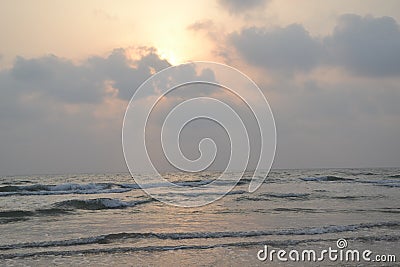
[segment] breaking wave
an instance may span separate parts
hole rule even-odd
[[[122,193],[141,188],[140,186],[134,183],[132,184],[126,183],[122,184],[110,183],[90,183],[86,184],[68,183],[64,183],[66,184],[54,185],[39,184],[29,185],[10,185],[0,186],[0,196],[10,196],[17,195],[21,196],[30,195],[53,195],[76,194],[90,194],[113,193]],[[192,187],[199,186],[207,184],[211,182],[211,179],[206,181],[179,181],[174,183],[181,186],[185,186]],[[168,187],[170,185],[166,183],[158,184],[149,184],[142,186],[145,188],[164,187]]]
[[[95,210],[110,209],[118,209],[137,206],[138,205],[147,203],[155,201],[153,199],[149,199],[130,201],[125,202],[118,199],[108,198],[97,198],[95,199],[84,199],[86,200],[76,199],[68,200],[56,203],[55,206],[58,207],[69,209]]]
[[[9,185],[0,187],[0,196],[21,195],[52,195],[75,194],[87,194],[110,193],[120,193],[130,191],[131,189],[124,188],[116,184],[110,183],[92,183],[84,184],[68,183],[57,185],[48,185],[40,184],[21,186],[13,186]]]

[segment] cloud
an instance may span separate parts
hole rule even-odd
[[[290,72],[297,71],[306,72],[320,66],[329,66],[338,67],[349,71],[353,74],[361,76],[392,76],[400,74],[400,31],[398,23],[392,17],[383,17],[361,16],[353,14],[341,15],[332,34],[321,38],[311,36],[307,30],[300,24],[293,24],[286,27],[269,30],[263,27],[253,27],[245,28],[238,32],[231,33],[228,38],[228,42],[233,46],[244,60],[251,64],[271,70]]]
[[[400,74],[400,30],[399,25],[392,17],[383,17],[375,18],[371,16],[362,17],[354,14],[347,14],[340,17],[332,35],[327,37],[325,41],[326,48],[329,52],[331,63],[343,66],[356,74],[363,75],[377,76],[396,75]]]
[[[241,59],[260,68],[254,73],[268,74],[270,79],[266,84],[258,83],[265,90],[275,115],[278,132],[277,167],[326,167],[394,165],[398,164],[400,130],[398,120],[400,115],[398,82],[399,66],[399,27],[394,19],[387,17],[375,18],[370,16],[344,15],[339,18],[337,26],[329,36],[313,37],[300,23],[278,28],[248,27],[229,35],[227,40],[221,38],[216,41],[228,45],[238,53]],[[78,63],[53,55],[31,58],[18,57],[9,69],[0,70],[0,169],[3,174],[20,173],[114,171],[125,170],[121,147],[121,127],[124,110],[135,89],[154,72],[170,66],[166,60],[162,60],[154,49],[135,50],[118,48],[105,56],[92,56]],[[176,91],[165,98],[165,103],[159,107],[159,116],[155,116],[152,134],[157,134],[159,130],[156,126],[167,112],[183,99],[188,99],[194,96],[218,95],[221,100],[229,100],[227,96],[214,88],[193,85],[189,90]],[[201,121],[188,128],[182,138],[184,151],[191,159],[197,156],[196,145],[201,138],[208,136],[224,141],[226,135],[217,127]],[[205,76],[214,79],[212,71],[197,72],[192,68],[186,68],[180,75],[187,77]],[[213,27],[212,21],[204,21],[190,25],[189,29],[197,31]],[[154,142],[153,154],[161,154],[159,144]],[[251,140],[257,148],[256,132]],[[252,69],[242,69],[253,77]],[[295,72],[299,75],[275,75]],[[226,150],[227,144],[222,143],[222,150]],[[349,73],[336,72],[337,68]],[[149,89],[149,96],[155,92]],[[225,157],[217,164],[223,164]]]
[[[119,19],[118,16],[111,14],[103,9],[95,8],[93,11],[93,15],[102,19],[104,19],[110,21],[115,21]]]
[[[9,77],[4,77],[0,83],[7,81],[7,87],[10,87],[21,92],[39,92],[52,97],[62,102],[79,103],[86,103],[97,102],[101,100],[104,93],[104,82],[111,80],[114,82],[114,86],[118,91],[118,96],[123,99],[128,99],[132,96],[134,91],[146,78],[150,77],[153,71],[158,71],[171,65],[165,60],[160,59],[158,55],[153,52],[148,53],[138,60],[132,60],[127,55],[128,50],[122,49],[114,49],[108,57],[93,56],[89,58],[81,64],[75,64],[68,60],[52,55],[29,59],[18,57],[11,69],[6,71],[10,73]]]
[[[216,26],[212,20],[203,20],[201,21],[197,21],[192,24],[190,24],[187,28],[188,30],[195,31],[200,31],[204,30],[208,31],[214,27]]]
[[[333,32],[324,36],[312,36],[300,23],[278,28],[254,27],[246,27],[229,35],[227,41],[235,50],[240,59],[235,62],[240,65],[242,60],[251,66],[257,67],[258,83],[268,97],[276,119],[278,136],[277,155],[274,166],[282,168],[375,166],[397,166],[400,148],[397,141],[400,131],[399,122],[400,110],[396,104],[400,98],[398,87],[400,68],[400,58],[399,25],[393,18],[383,17],[361,16],[352,14],[340,16]]]
[[[232,14],[238,14],[243,13],[250,10],[263,7],[270,1],[268,0],[249,0],[245,1],[241,0],[218,0],[218,3],[223,7],[227,8],[228,11]]]
[[[40,92],[48,95],[60,100],[68,102],[97,102],[101,97],[101,88],[96,84],[94,79],[87,79],[88,69],[82,66],[76,66],[70,61],[51,55],[33,59],[27,59],[20,57],[17,58],[10,72],[10,79],[13,84],[12,88],[23,93]]]
[[[276,28],[272,30],[267,30],[263,28],[252,27],[243,29],[240,33],[234,33],[229,36],[229,40],[238,51],[240,55],[244,57],[248,62],[257,66],[273,69],[294,71],[295,70],[309,70],[315,66],[318,61],[320,50],[320,45],[318,41],[312,38],[308,32],[300,24],[293,24],[283,28]]]
[[[0,169],[2,174],[35,173],[98,172],[125,171],[121,142],[122,121],[127,104],[137,88],[154,73],[171,65],[166,60],[162,60],[154,49],[123,49],[119,48],[104,56],[92,56],[78,64],[66,59],[51,55],[29,59],[18,57],[11,68],[0,71],[0,141]],[[163,121],[159,120],[173,107],[183,100],[198,96],[210,95],[218,92],[220,88],[208,87],[200,84],[171,91],[164,99],[166,107],[149,122],[154,130],[151,134],[157,134]],[[152,84],[139,101],[153,101],[158,92],[157,86],[164,86],[175,80],[180,81],[205,79],[215,82],[214,71],[207,68],[199,70],[190,64],[171,75],[163,75],[159,84]],[[196,134],[200,136],[210,134],[210,127],[189,130],[188,135]],[[161,145],[148,152],[158,155]],[[188,138],[184,145],[192,144],[194,138]]]
[[[92,74],[101,76],[103,80],[111,80],[115,82],[114,86],[119,92],[120,97],[127,100],[131,98],[136,88],[155,72],[159,71],[170,66],[169,62],[161,59],[154,51],[151,51],[142,56],[139,60],[133,60],[128,57],[126,49],[115,49],[107,58],[96,56],[88,59],[86,67],[90,70]]]
[[[275,167],[286,168],[334,167],[397,166],[400,155],[400,144],[397,140],[400,133],[399,121],[400,113],[400,107],[394,103],[400,99],[400,91],[391,81],[375,80],[357,80],[357,82],[341,79],[334,83],[323,82],[316,77],[312,77],[304,81],[289,79],[285,81],[277,81],[272,85],[277,88],[270,103],[276,119],[278,137],[277,152]],[[272,86],[263,86],[268,89]]]
[[[125,169],[120,140],[123,115],[128,101],[138,86],[154,72],[170,65],[167,61],[160,59],[153,48],[141,52],[130,49],[115,49],[107,56],[93,56],[76,65],[70,60],[51,55],[29,59],[18,57],[11,68],[0,70],[0,141],[0,169],[2,174],[29,173],[54,173],[104,171],[120,171]],[[137,55],[137,59],[130,58],[129,53]]]

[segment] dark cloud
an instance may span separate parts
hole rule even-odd
[[[69,60],[52,55],[29,59],[18,57],[11,68],[0,70],[0,169],[2,174],[34,173],[99,172],[120,171],[125,169],[121,148],[121,126],[125,106],[137,87],[154,72],[170,65],[167,61],[160,59],[154,50],[146,50],[137,60],[129,59],[126,49],[116,49],[106,57],[94,56],[77,65]]]
[[[159,57],[154,49],[116,49],[106,56],[93,56],[77,64],[69,60],[52,55],[29,59],[18,57],[11,68],[0,70],[0,174],[30,173],[93,172],[125,171],[121,142],[121,131],[125,108],[137,88],[154,73],[171,65]],[[160,74],[161,78],[160,84],[151,84],[142,96],[146,97],[155,93],[156,85],[165,86],[173,81],[204,80],[215,81],[213,69],[196,69],[194,65],[187,65],[172,74]],[[197,84],[176,93],[174,89],[165,99],[169,103],[177,103],[185,98],[189,99],[195,96],[209,95],[219,91],[219,88],[207,88],[203,85]],[[202,130],[209,134],[210,127]],[[155,120],[154,124],[158,126],[162,123]],[[190,132],[202,133],[196,129]],[[137,57],[133,60],[129,55]]]
[[[383,17],[375,18],[371,16],[362,17],[354,14],[348,14],[340,17],[332,35],[326,38],[325,45],[330,54],[332,63],[340,65],[357,74],[375,76],[400,74],[400,31],[399,26],[393,18],[389,17]]]
[[[239,0],[218,0],[218,3],[223,7],[227,8],[228,11],[232,14],[239,14],[257,8],[263,7],[270,1],[268,0],[245,0],[247,1]]]
[[[278,28],[271,30],[253,27],[247,28],[238,33],[232,33],[229,37],[229,41],[246,61],[252,64],[272,70],[286,71],[307,71],[322,64],[342,67],[357,75],[370,76],[387,76],[400,74],[400,31],[398,23],[392,17],[381,17],[377,18],[370,16],[362,17],[358,15],[348,14],[340,17],[333,33],[322,40],[311,36],[303,26],[298,24],[293,24],[283,28]]]
[[[309,33],[299,24],[293,24],[283,28],[277,28],[273,30],[269,30],[254,27],[244,29],[239,33],[234,33],[229,36],[230,41],[238,51],[249,63],[266,68],[291,71],[298,70],[309,70],[317,63],[320,52],[320,43],[311,37]]]
[[[165,60],[161,60],[157,54],[153,51],[151,51],[138,60],[134,61],[128,58],[127,58],[125,49],[116,49],[106,58],[97,56],[89,58],[86,66],[95,77],[99,75],[104,80],[110,80],[114,82],[114,87],[118,89],[120,97],[127,100],[131,98],[136,88],[138,88],[147,78],[151,76],[154,71],[159,71],[171,65]]]
[[[78,65],[68,60],[52,55],[29,59],[18,57],[15,62],[11,70],[2,71],[3,73],[1,83],[4,91],[5,82],[8,87],[21,92],[39,92],[49,96],[53,97],[59,101],[75,103],[86,103],[97,102],[101,100],[104,92],[104,83],[107,81],[112,81],[114,86],[119,92],[119,97],[123,99],[129,99],[133,94],[135,89],[147,78],[151,76],[152,72],[160,70],[171,65],[166,61],[160,59],[157,54],[151,51],[138,60],[132,60],[127,57],[125,49],[115,49],[109,56],[105,57],[95,56]],[[6,72],[10,74],[9,76],[3,74]]]
[[[33,59],[27,59],[20,57],[17,58],[10,72],[11,76],[10,78],[14,84],[12,86],[13,89],[25,93],[39,92],[67,102],[96,102],[100,100],[102,91],[99,87],[101,79],[100,78],[98,86],[93,79],[88,79],[87,74],[87,69],[82,66],[76,66],[70,61],[51,55]]]
[[[400,43],[399,26],[393,18],[385,17],[375,18],[371,16],[345,15],[340,17],[332,33],[324,37],[313,37],[300,25],[290,25],[284,28],[267,29],[262,27],[250,27],[229,35],[228,41],[236,50],[240,57],[252,65],[260,67],[269,73],[272,81],[260,87],[269,90],[265,92],[273,97],[270,103],[277,123],[278,144],[277,155],[274,166],[284,168],[324,167],[385,166],[398,166],[399,150],[397,139],[400,132],[399,123],[400,109],[396,103],[400,98],[400,92],[396,83],[400,73]],[[343,80],[330,77],[328,72],[327,79],[316,77],[303,80],[315,74],[301,75],[302,79],[298,80],[286,74],[294,72],[306,72],[322,66],[338,68],[349,71],[349,75],[342,76]],[[369,79],[358,79],[359,75]]]

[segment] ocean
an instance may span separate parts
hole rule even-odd
[[[318,254],[329,247],[339,250],[339,239],[347,243],[344,249],[371,250],[370,262],[335,260],[324,258],[323,265],[328,266],[348,265],[353,266],[393,266],[400,263],[400,207],[400,169],[392,168],[371,169],[319,169],[297,170],[272,170],[261,187],[254,194],[247,191],[251,175],[246,173],[233,190],[223,198],[205,206],[194,208],[173,207],[151,198],[137,185],[129,173],[13,176],[0,177],[0,266],[7,266],[310,266],[320,266],[321,262],[299,258],[280,260],[276,256],[262,261],[257,257],[266,246],[270,250],[301,251],[313,249]],[[210,182],[219,176],[217,172],[203,172],[194,174],[180,173],[168,173],[169,180],[184,186],[196,186]],[[385,263],[377,261],[376,255],[384,256]],[[397,263],[388,261],[395,256]],[[204,198],[210,197],[204,191]],[[166,185],[157,184],[160,188]]]

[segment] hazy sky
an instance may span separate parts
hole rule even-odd
[[[388,1],[316,1],[253,0],[181,1],[50,1],[0,1],[0,175],[18,174],[126,171],[121,144],[121,131],[123,116],[128,102],[138,86],[153,73],[168,66],[195,60],[210,60],[232,65],[250,76],[260,87],[267,98],[275,116],[278,142],[274,167],[279,168],[400,166],[400,1]],[[205,122],[200,122],[195,131],[201,137],[212,130]],[[193,145],[193,139],[186,137],[189,147]],[[215,130],[215,139],[223,137]]]

